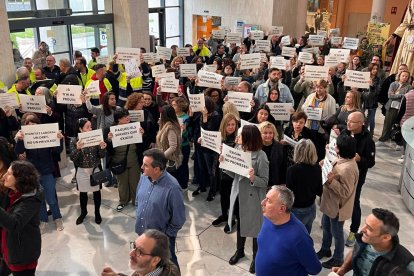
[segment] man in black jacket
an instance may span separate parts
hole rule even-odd
[[[77,74],[77,73],[76,69],[72,66],[69,60],[69,59],[64,58],[60,60],[59,64],[61,72],[58,84],[73,85],[82,85],[82,83]]]
[[[372,168],[375,164],[375,144],[369,132],[364,126],[365,118],[364,113],[357,111],[348,115],[347,122],[347,129],[342,132],[341,135],[346,135],[354,137],[356,141],[356,152],[355,160],[357,163],[359,171],[359,177],[355,195],[351,226],[350,227],[350,233],[345,244],[348,246],[353,246],[355,242],[355,234],[358,230],[361,222],[361,217],[360,198],[362,187],[365,182],[366,176],[369,168]]]

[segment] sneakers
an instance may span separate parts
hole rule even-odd
[[[62,231],[64,229],[63,222],[62,218],[60,218],[53,221],[55,222],[57,231]]]
[[[403,163],[404,161],[405,155],[402,155],[398,160],[399,163]]]
[[[332,267],[338,267],[342,266],[343,262],[344,261],[337,260],[333,258],[331,258],[331,259],[325,262],[322,262],[322,265],[323,267],[328,269],[332,269]]]
[[[329,249],[321,249],[316,253],[319,259],[321,259],[325,257],[331,257],[332,255],[331,250]]]
[[[116,209],[119,213],[120,212],[124,209],[125,205],[126,204],[119,204]]]
[[[216,219],[212,222],[213,227],[214,226],[217,227],[227,222],[227,217],[221,215]]]
[[[41,235],[42,235],[44,234],[46,229],[46,224],[48,223],[44,222],[41,221],[39,227]]]
[[[356,240],[355,239],[355,234],[356,233],[350,232],[347,239],[345,244],[347,247],[351,247],[354,246]]]

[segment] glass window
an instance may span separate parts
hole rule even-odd
[[[10,37],[13,44],[13,49],[17,49],[20,53],[23,58],[29,57],[31,58],[35,50],[36,51],[38,47],[34,35],[35,29],[31,28],[27,28],[24,32],[15,32],[10,34]]]
[[[64,0],[49,1],[47,0],[36,0],[36,6],[37,10],[54,9],[61,9],[65,8],[65,5]]]
[[[166,8],[168,6],[179,6],[179,0],[165,0],[165,4]]]
[[[27,10],[31,10],[31,1],[29,0],[6,0],[6,7],[7,11],[18,11]]]
[[[64,53],[56,54],[52,55],[54,56],[56,61],[56,65],[60,66],[59,65],[59,61],[64,58],[66,58],[70,60],[70,56],[68,52]]]
[[[176,36],[180,35],[180,30],[179,26],[180,26],[179,22],[180,8],[176,7],[178,8],[167,8],[165,9],[166,19],[166,37]]]
[[[166,38],[166,43],[165,47],[171,47],[172,45],[176,45],[180,46],[181,45],[180,41],[180,37],[173,37],[171,38]]]
[[[94,28],[91,26],[77,25],[71,25],[72,38],[73,50],[78,50],[91,48],[96,46],[95,41],[95,37]]]
[[[92,11],[92,0],[70,0],[69,2],[70,8],[71,8],[73,12],[79,12]]]
[[[40,36],[40,41],[44,41],[48,44],[50,53],[70,51],[69,50],[68,35],[67,30],[67,26],[65,25],[61,25],[63,26],[53,26],[41,27],[39,28]]]
[[[105,0],[98,0],[98,10],[105,10]]]
[[[149,35],[154,35],[155,38],[159,38],[159,18],[158,13],[149,13]]]
[[[161,7],[160,0],[148,0],[148,4],[149,8],[160,7]]]

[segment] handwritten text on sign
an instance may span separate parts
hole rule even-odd
[[[180,77],[195,77],[197,75],[197,71],[196,64],[180,64]]]
[[[132,59],[130,60],[125,62],[124,64],[125,70],[127,74],[130,78],[134,78],[142,76],[142,74],[139,68],[139,64],[137,63],[136,59]]]
[[[315,81],[323,79],[326,79],[328,76],[328,72],[329,68],[322,66],[305,65],[305,80],[310,81]]]
[[[204,109],[205,105],[205,101],[204,94],[188,94],[189,102],[190,102],[190,106],[193,112],[200,112]]]
[[[113,135],[112,141],[113,147],[116,147],[124,145],[138,143],[142,143],[142,135],[140,131],[140,124],[139,122],[136,122],[132,123],[114,126],[110,126],[110,130]]]
[[[162,78],[160,82],[161,92],[178,93],[179,80],[174,78]]]
[[[347,62],[350,54],[350,49],[341,49],[331,48],[329,54],[330,55],[338,56],[340,58],[341,62]]]
[[[212,150],[220,154],[221,140],[221,132],[219,131],[207,131],[202,128],[201,129],[201,146]]]
[[[227,97],[228,95],[228,101],[233,103],[236,107],[239,112],[251,112],[251,108],[250,101],[252,100],[252,96],[254,96],[250,93],[239,92],[229,91]]]
[[[32,96],[28,95],[20,94],[20,102],[22,106],[22,111],[27,112],[42,113],[46,114],[46,104],[45,97],[44,95],[38,96]]]
[[[346,78],[344,84],[346,86],[367,89],[369,88],[370,78],[370,72],[364,72],[352,70],[347,69],[345,74]]]
[[[130,48],[118,47],[116,48],[117,58],[117,62],[122,63],[124,63],[132,59],[135,59],[139,65],[140,63],[140,48]]]
[[[144,115],[144,110],[129,110],[129,114],[131,122],[143,122],[145,120]]]
[[[219,74],[202,70],[201,69],[198,73],[198,82],[197,84],[198,86],[215,88],[220,89],[221,89],[221,83],[223,76]]]
[[[308,120],[313,120],[320,121],[322,117],[322,108],[306,107],[303,108],[304,111],[307,115],[308,116]]]
[[[292,103],[266,103],[269,107],[271,115],[273,116],[275,120],[286,121],[290,121],[291,110],[293,106],[292,107]]]
[[[22,126],[21,129],[24,135],[24,145],[26,149],[34,149],[51,147],[55,147],[60,145],[60,141],[57,137],[58,131],[59,133],[58,123],[53,123],[51,124],[46,124],[26,125]]]
[[[84,132],[82,132],[78,134],[79,142],[80,140],[82,144],[82,148],[90,147],[99,145],[103,140],[103,138],[102,129],[99,129],[90,131]]]
[[[256,40],[255,43],[256,46],[255,51],[257,52],[262,51],[266,52],[270,52],[270,41],[268,40]]]
[[[260,53],[255,53],[253,54],[248,54],[240,55],[240,70],[251,69],[259,68],[260,66],[261,58]]]
[[[251,159],[251,152],[245,152],[241,150],[236,149],[226,145],[227,144],[222,144],[222,151],[223,161],[220,162],[220,168],[230,171],[245,177],[249,177],[249,171],[252,166]]]
[[[82,92],[82,86],[78,85],[59,85],[57,89],[58,90],[57,97],[57,103],[66,104],[82,104],[82,101],[80,97]]]
[[[158,77],[161,74],[165,73],[166,71],[165,65],[163,64],[159,64],[161,65],[156,65],[151,67],[152,72],[152,76],[154,77]]]
[[[258,40],[263,39],[264,35],[264,32],[259,30],[254,30],[250,32],[251,36],[250,38],[253,40]]]
[[[95,81],[90,82],[86,88],[87,94],[90,96],[94,96],[98,97],[100,94],[99,80],[95,80]]]

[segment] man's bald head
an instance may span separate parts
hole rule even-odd
[[[347,120],[347,130],[351,132],[352,134],[356,134],[361,133],[363,129],[363,125],[365,124],[365,115],[360,111],[356,111],[349,114]]]

